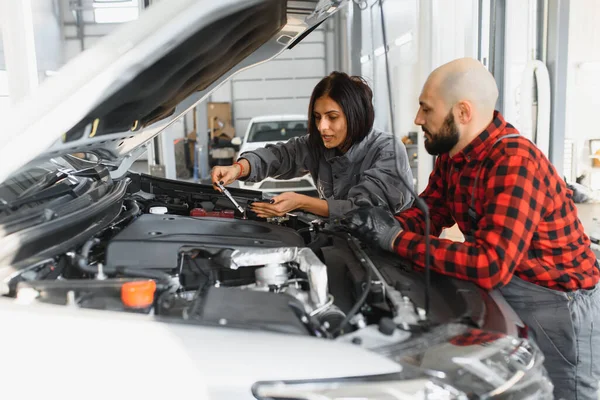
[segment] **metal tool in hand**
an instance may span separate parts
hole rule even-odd
[[[237,209],[244,215],[245,211],[233,197],[227,189],[223,186],[221,182],[216,182],[217,187],[222,191]]]

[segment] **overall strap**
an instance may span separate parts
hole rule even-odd
[[[472,191],[472,195],[470,204],[468,214],[471,220],[471,226],[472,232],[474,232],[479,221],[479,219],[475,210],[475,199],[476,191],[480,175],[482,170],[485,163],[490,158],[486,158],[482,162],[480,166],[476,175],[474,185]],[[518,137],[522,136],[519,134],[509,134],[500,137],[493,143],[488,152],[486,156],[487,157],[491,152],[496,145],[504,139],[509,138]]]

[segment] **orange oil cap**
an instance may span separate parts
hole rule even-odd
[[[124,305],[133,308],[143,308],[151,306],[154,300],[154,294],[156,290],[156,284],[154,280],[149,280],[145,281],[137,281],[124,283],[121,288],[121,298]]]

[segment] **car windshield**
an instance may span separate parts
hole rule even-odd
[[[252,124],[248,137],[248,142],[286,141],[291,138],[305,135],[308,132],[307,127],[307,121],[298,120],[296,121],[272,121],[256,122]]]

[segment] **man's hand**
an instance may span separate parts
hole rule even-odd
[[[399,223],[387,209],[382,207],[361,207],[349,212],[341,222],[345,225],[352,235],[356,237],[363,242],[372,246],[376,246],[388,251],[392,251],[394,241],[398,235],[402,230]]]
[[[288,212],[301,208],[303,204],[302,198],[306,196],[293,192],[286,192],[272,198],[274,199],[272,204],[260,202],[252,203],[251,208],[259,217],[266,218],[283,216]]]

